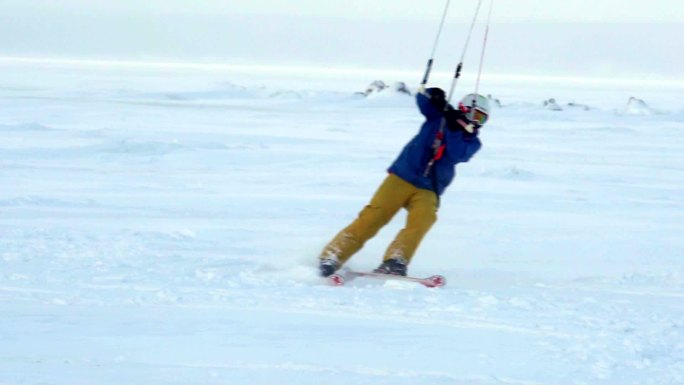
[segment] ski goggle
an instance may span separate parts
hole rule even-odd
[[[473,123],[477,124],[481,126],[487,122],[488,118],[488,113],[480,109],[476,106],[474,109],[470,106],[466,106],[461,103],[459,106],[460,110],[465,113],[467,118]]]
[[[472,111],[468,113],[468,118],[472,121],[470,122],[476,123],[480,125],[484,125],[488,119],[488,114],[484,111],[480,110],[479,108],[475,107],[475,109],[471,109]]]

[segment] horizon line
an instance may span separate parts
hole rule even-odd
[[[130,59],[61,58],[57,57],[23,56],[0,56],[0,64],[38,64],[95,67],[102,67],[164,69],[193,70],[228,71],[294,74],[304,75],[308,74],[327,75],[386,75],[414,77],[418,72],[422,73],[422,68],[418,71],[392,68],[376,68],[353,66],[304,65],[290,64],[277,65],[258,63],[251,63],[236,61],[232,63],[216,61],[211,62],[153,59],[155,60]],[[523,82],[535,81],[546,83],[567,83],[579,85],[629,85],[658,86],[670,88],[684,88],[684,79],[677,77],[637,78],[615,77],[605,77],[549,74],[539,75],[508,73],[490,73],[481,75],[484,80]],[[452,77],[451,72],[435,71],[432,76],[441,77]]]

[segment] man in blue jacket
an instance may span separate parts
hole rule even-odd
[[[406,226],[402,229],[388,248],[380,265],[374,272],[405,276],[410,262],[418,246],[437,218],[436,214],[439,204],[439,197],[454,178],[456,164],[468,161],[482,147],[478,137],[479,129],[487,120],[489,115],[488,100],[480,95],[471,94],[464,97],[457,110],[447,103],[444,91],[438,88],[430,88],[426,90],[421,89],[416,96],[417,105],[426,119],[417,135],[407,144],[389,169],[389,174],[367,205],[353,222],[337,234],[321,253],[319,267],[322,276],[329,276],[338,269],[403,208],[408,211]]]

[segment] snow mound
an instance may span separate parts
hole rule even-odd
[[[490,94],[489,95],[488,93],[487,98],[489,101],[491,106],[494,106],[500,108],[502,107],[502,103],[501,103],[500,99],[497,98]]]
[[[648,105],[644,100],[634,97],[630,97],[626,105],[623,109],[618,111],[619,116],[620,115],[645,116],[655,115],[657,112]]]
[[[548,110],[555,111],[561,111],[564,109],[558,105],[555,99],[556,98],[551,98],[549,99],[548,99],[543,102],[543,106]]]
[[[307,90],[285,89],[278,88],[267,85],[253,86],[249,87],[228,82],[223,82],[213,88],[202,90],[194,90],[171,92],[166,92],[159,94],[142,95],[156,99],[160,99],[164,101],[179,102],[215,102],[241,100],[268,99],[295,100],[299,100],[325,97],[330,98],[336,96],[341,93],[333,92],[319,92]]]
[[[555,98],[550,98],[543,101],[543,106],[546,110],[555,111],[562,111],[566,109],[589,111],[593,108],[588,105],[574,102],[569,102],[562,107]]]
[[[576,102],[571,102],[566,105],[569,107],[575,109],[580,109],[584,111],[588,111],[592,109],[591,107],[585,104],[575,103]]]
[[[377,95],[382,93],[401,94],[411,96],[412,94],[407,85],[403,82],[396,82],[391,85],[386,84],[383,80],[375,80],[370,84],[364,92],[357,93],[367,97]]]

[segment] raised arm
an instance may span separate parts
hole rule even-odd
[[[429,88],[419,91],[416,95],[416,101],[421,113],[429,120],[439,118],[443,116],[443,110],[446,103],[444,91],[438,88]]]

